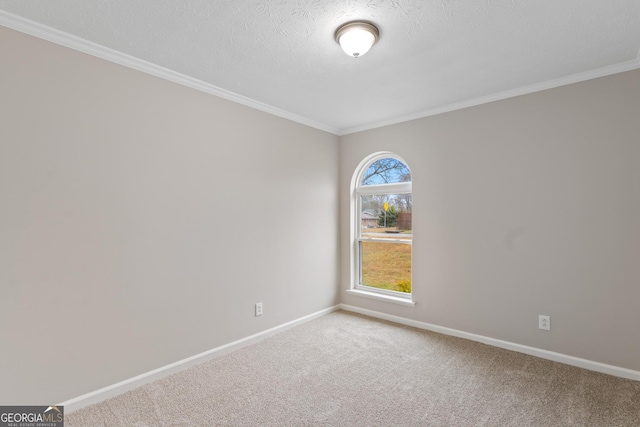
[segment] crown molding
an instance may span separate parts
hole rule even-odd
[[[339,129],[289,112],[224,89],[155,64],[115,50],[16,15],[0,10],[0,25],[60,45],[145,73],[249,107],[276,116],[336,135],[338,134]]]
[[[636,69],[640,69],[640,51],[635,59],[585,72],[575,74],[539,83],[468,100],[459,102],[388,120],[375,122],[369,124],[345,129],[341,129],[338,135],[341,136],[391,125],[462,109],[475,106],[532,93],[567,85]]]
[[[339,136],[360,132],[475,106],[580,82],[640,68],[640,51],[635,59],[589,71],[488,95],[386,120],[369,123],[364,125],[340,129],[275,107],[213,85],[152,63],[81,38],[10,13],[0,9],[0,25],[124,66],[200,91],[276,116]]]

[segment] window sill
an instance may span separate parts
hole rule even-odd
[[[415,307],[416,303],[410,299],[398,297],[360,290],[354,289],[346,289],[346,293],[352,295],[368,298],[380,301],[388,302],[400,305],[411,307]]]

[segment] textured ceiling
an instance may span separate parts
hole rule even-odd
[[[0,0],[0,9],[27,19],[166,68],[206,83],[317,123],[339,134],[420,116],[477,99],[611,66],[639,67],[640,35],[640,0],[630,0],[240,0],[226,1],[192,0]],[[344,54],[332,37],[339,24],[356,19],[366,19],[380,28],[380,40],[365,57],[354,59]]]

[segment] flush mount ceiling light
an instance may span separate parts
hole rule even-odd
[[[367,53],[372,46],[377,42],[379,35],[379,31],[377,27],[369,23],[362,21],[352,21],[341,26],[336,30],[335,37],[336,40],[347,55],[357,58]]]

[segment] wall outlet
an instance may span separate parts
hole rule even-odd
[[[546,315],[539,315],[539,329],[544,330],[550,331],[550,316]]]
[[[257,317],[262,315],[263,313],[263,303],[261,302],[259,302],[255,304],[255,316]]]

